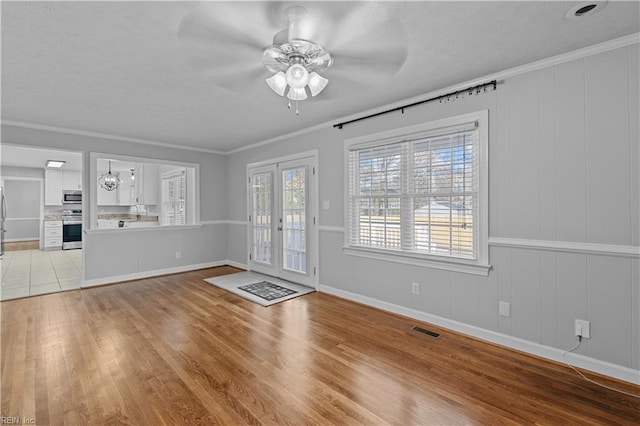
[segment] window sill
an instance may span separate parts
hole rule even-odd
[[[435,269],[451,271],[482,276],[488,276],[492,265],[474,263],[448,258],[439,259],[434,256],[429,258],[415,254],[399,252],[392,252],[385,250],[380,250],[371,248],[352,246],[344,246],[343,250],[345,254],[371,259],[391,262]]]
[[[149,231],[180,230],[184,230],[199,229],[203,227],[203,224],[194,224],[192,225],[160,225],[141,227],[106,228],[104,229],[88,229],[84,231],[87,234],[104,234],[118,232],[128,232]]]

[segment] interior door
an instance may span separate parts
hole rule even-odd
[[[301,284],[311,286],[315,285],[316,268],[314,264],[316,245],[314,208],[315,198],[315,169],[313,156],[299,159],[281,162],[249,169],[250,203],[251,252],[250,257],[250,269]]]

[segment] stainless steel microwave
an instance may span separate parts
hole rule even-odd
[[[63,204],[81,204],[82,202],[82,192],[80,191],[63,191],[63,198],[62,200]]]

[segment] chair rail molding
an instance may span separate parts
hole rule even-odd
[[[640,258],[640,247],[636,246],[593,243],[565,241],[541,240],[500,237],[489,237],[489,246],[542,250],[560,252],[591,254],[609,256],[633,258]]]

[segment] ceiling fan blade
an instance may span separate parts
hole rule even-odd
[[[271,44],[271,38],[274,30],[265,15],[264,5],[260,2],[211,2],[198,7],[185,15],[179,24],[178,37],[185,42],[194,41],[204,43],[218,44],[232,50],[238,46],[243,45],[257,49],[263,49]]]
[[[370,79],[375,81],[381,78],[387,78],[392,76],[398,72],[407,59],[408,49],[405,45],[374,46],[367,48],[363,48],[343,49],[332,52],[334,59],[334,63],[331,69],[327,70],[327,76],[334,69],[355,74],[366,80]]]
[[[393,5],[386,2],[349,2],[340,16],[332,16],[331,31],[326,31],[322,40],[317,40],[332,52],[344,46],[351,46],[354,42],[379,45],[400,40],[405,41],[406,37],[403,24],[393,16]]]
[[[209,76],[215,84],[221,87],[234,92],[250,92],[254,83],[259,80],[263,86],[267,87],[263,80],[268,77],[268,72],[260,62],[252,63],[243,62],[205,70],[205,75]]]

